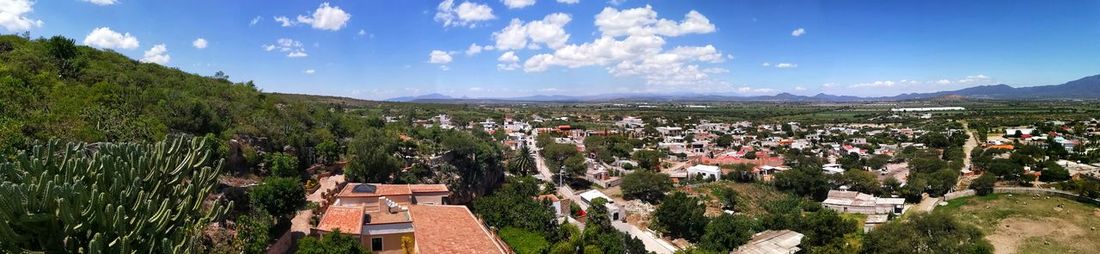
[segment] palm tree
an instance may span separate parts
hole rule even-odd
[[[523,146],[508,162],[508,169],[510,173],[517,175],[527,176],[535,172],[536,168],[535,161],[531,155],[531,151],[527,146]]]

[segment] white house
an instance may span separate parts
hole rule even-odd
[[[701,175],[705,178],[711,178],[715,180],[720,180],[721,176],[721,171],[718,166],[704,165],[696,165],[686,169],[689,176]]]
[[[845,171],[841,166],[840,164],[825,164],[822,168],[825,174],[837,174],[844,173]]]
[[[601,192],[597,190],[590,190],[579,194],[583,202],[587,205],[591,205],[592,201],[598,198],[602,198],[607,201],[604,205],[607,209],[609,218],[614,221],[625,219],[620,208],[614,204],[614,200],[609,197]]]

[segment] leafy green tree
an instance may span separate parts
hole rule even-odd
[[[593,227],[597,228],[601,230],[606,230],[611,228],[611,223],[609,215],[609,212],[605,206],[608,202],[608,200],[601,198],[597,198],[592,200],[590,206],[586,212],[586,216],[585,227]]]
[[[637,161],[639,168],[656,171],[660,169],[660,158],[664,156],[662,152],[653,150],[638,150],[632,155],[633,159]]]
[[[804,244],[811,246],[823,246],[835,241],[843,241],[844,235],[856,232],[861,229],[857,221],[841,217],[836,211],[829,209],[821,209],[807,214],[802,218],[800,227],[797,231],[805,235]]]
[[[721,134],[716,140],[716,145],[727,148],[731,146],[733,141],[733,137],[731,135],[727,134]]]
[[[879,227],[865,236],[861,253],[889,254],[914,253],[920,254],[943,253],[969,253],[974,254],[993,253],[993,247],[983,236],[981,230],[976,227],[959,222],[949,214],[935,212],[930,214],[919,213],[906,220],[896,220]]]
[[[237,236],[236,241],[244,243],[244,253],[266,253],[267,247],[273,238],[272,235],[272,229],[274,222],[272,217],[263,209],[254,209],[247,215],[239,217],[236,222],[238,226],[237,231]]]
[[[705,209],[703,205],[697,198],[688,196],[682,192],[676,192],[666,197],[662,203],[657,207],[653,214],[653,225],[654,229],[673,238],[683,238],[693,242],[698,241],[703,234],[708,220],[704,215]]]
[[[330,233],[324,234],[318,238],[316,237],[306,237],[299,240],[298,245],[297,253],[304,254],[325,254],[334,253],[349,254],[370,253],[370,250],[365,250],[359,240],[347,234],[342,233],[337,229]]]
[[[345,170],[350,181],[383,183],[390,182],[390,179],[400,170],[403,165],[402,159],[396,157],[398,138],[394,135],[389,133],[384,130],[376,128],[367,128],[358,135],[349,144],[347,158],[348,162]]]
[[[249,193],[250,201],[254,209],[264,209],[273,216],[280,219],[288,219],[294,215],[298,210],[305,207],[306,203],[305,191],[296,178],[270,177],[264,180],[262,184],[252,187]]]
[[[732,215],[724,213],[718,217],[711,220],[706,227],[699,246],[704,249],[716,251],[722,253],[727,253],[748,242],[753,235],[755,230],[759,227],[751,218],[741,215]]]
[[[326,164],[330,164],[335,162],[339,160],[340,152],[339,145],[335,142],[331,140],[326,140],[314,146],[318,157],[322,163]]]
[[[1070,178],[1070,174],[1068,170],[1060,165],[1053,161],[1049,161],[1044,163],[1045,169],[1041,173],[1038,180],[1045,182],[1055,182],[1069,180]]]
[[[738,200],[738,195],[737,191],[732,188],[726,187],[718,187],[713,190],[714,194],[722,204],[722,209],[727,210],[733,210],[736,208]]]
[[[294,178],[301,177],[303,172],[300,170],[297,157],[288,154],[276,152],[269,155],[266,162],[272,175],[278,177],[290,177]]]
[[[651,203],[655,203],[664,198],[666,192],[672,190],[672,183],[671,179],[667,174],[650,171],[638,171],[624,175],[621,186],[623,197],[627,199],[639,199]]]
[[[499,192],[474,200],[472,210],[490,227],[499,228],[512,227],[539,233],[545,237],[550,238],[556,233],[557,229],[556,217],[549,204],[538,201],[531,196],[524,183],[508,183]],[[531,183],[537,189],[537,184]]]
[[[976,194],[982,196],[992,193],[997,179],[993,174],[983,174],[972,182],[969,188],[975,190]]]

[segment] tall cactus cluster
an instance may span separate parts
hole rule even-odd
[[[81,143],[45,142],[0,162],[0,252],[46,251],[50,253],[195,253],[204,227],[223,217],[232,204],[220,201],[204,202],[212,193],[217,183],[221,161],[211,157],[201,139],[186,139],[178,138],[151,144],[100,144],[93,146]]]

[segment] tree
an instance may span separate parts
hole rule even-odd
[[[290,177],[294,178],[301,177],[303,171],[300,171],[297,157],[283,153],[276,152],[269,155],[266,162],[272,175],[278,177]]]
[[[544,203],[534,199],[531,195],[537,192],[537,184],[532,177],[526,177],[532,180],[528,182],[510,182],[504,185],[501,190],[488,196],[482,197],[473,201],[472,210],[490,227],[499,228],[512,227],[540,233],[549,239],[557,230],[556,216],[548,203]],[[535,186],[533,191],[531,187],[524,186]]]
[[[621,186],[623,197],[627,199],[640,199],[646,202],[655,203],[664,198],[666,192],[672,190],[672,182],[670,178],[667,174],[650,171],[638,171],[624,175]]]
[[[315,150],[320,161],[325,164],[330,164],[339,160],[339,153],[340,155],[339,147],[337,143],[331,140],[325,140],[315,146]]]
[[[390,181],[394,174],[398,172],[403,165],[403,161],[395,156],[397,149],[398,140],[396,136],[381,129],[375,128],[367,128],[358,135],[349,144],[347,158],[348,162],[345,170],[350,181],[359,182],[366,182],[385,183]]]
[[[942,253],[970,253],[974,254],[993,253],[993,247],[983,236],[981,230],[976,227],[958,222],[952,215],[936,212],[934,213],[918,213],[906,220],[895,220],[879,227],[865,236],[861,253],[890,254],[913,253],[921,254]]]
[[[996,181],[996,177],[992,174],[981,174],[983,175],[972,182],[969,188],[975,190],[976,194],[982,196],[992,193]]]
[[[733,141],[733,137],[731,135],[727,134],[721,134],[716,140],[716,145],[727,148],[731,146]]]
[[[738,192],[732,188],[726,187],[718,187],[713,190],[714,194],[722,204],[722,209],[732,211],[736,208]]]
[[[531,151],[528,147],[524,146],[508,161],[508,171],[515,175],[520,175],[524,176],[536,173],[537,169],[535,159],[531,156]]]
[[[653,214],[653,226],[657,231],[675,238],[683,238],[695,243],[703,235],[708,219],[704,216],[705,208],[697,198],[688,196],[682,192],[675,192],[671,195],[667,196],[661,204],[656,209]]]
[[[753,235],[755,230],[759,227],[752,219],[743,215],[732,215],[724,213],[709,222],[705,228],[705,232],[699,245],[701,248],[716,251],[722,253],[727,253],[748,242]]]
[[[597,228],[601,230],[606,230],[611,228],[611,223],[608,210],[605,205],[609,202],[603,198],[597,198],[592,200],[586,213],[586,219],[585,223],[586,227]]]
[[[359,240],[349,235],[341,233],[339,228],[330,233],[324,234],[318,238],[314,237],[306,237],[299,240],[298,245],[297,253],[302,254],[320,254],[337,253],[346,254],[371,253],[367,250],[364,250]]]
[[[296,178],[273,177],[269,177],[261,184],[253,187],[249,194],[250,201],[255,209],[264,209],[273,216],[280,219],[288,219],[296,213],[296,211],[302,208],[306,205],[305,191]]]
[[[644,169],[651,170],[660,170],[660,158],[664,156],[662,152],[653,150],[640,150],[635,152],[632,156],[634,160],[638,161],[639,167]]]
[[[1045,182],[1056,182],[1068,180],[1070,179],[1070,174],[1068,170],[1060,165],[1053,161],[1048,161],[1044,163],[1045,169],[1041,173],[1038,180]]]
[[[546,240],[542,234],[512,227],[505,227],[498,232],[500,236],[516,254],[540,254],[549,250],[550,246],[550,242]]]
[[[244,246],[244,253],[265,253],[268,245],[272,238],[272,228],[274,222],[270,214],[263,209],[254,209],[247,215],[239,217],[236,222],[238,226],[237,231],[237,236],[236,241],[241,242]]]
[[[843,241],[844,235],[856,232],[860,229],[857,221],[841,217],[837,212],[831,209],[819,209],[819,210],[806,214],[800,223],[798,232],[804,234],[806,238],[803,243],[812,246],[821,246],[828,245],[835,241]]]
[[[84,252],[107,253],[140,252],[145,253],[178,252],[189,253],[196,252],[203,228],[223,217],[233,204],[209,200],[218,182],[221,161],[210,157],[201,138],[181,139],[150,143],[99,143],[92,150],[88,144],[52,141],[37,144],[0,160],[0,195],[3,199],[0,214],[0,252],[17,253],[28,251],[54,253],[75,253]]]

